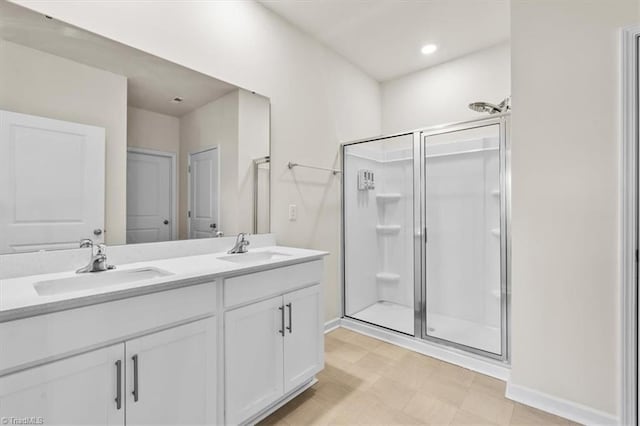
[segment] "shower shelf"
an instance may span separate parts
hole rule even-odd
[[[376,194],[376,199],[383,201],[395,201],[399,200],[402,196],[402,194],[400,193],[378,193],[380,194]]]
[[[495,237],[499,237],[501,233],[499,228],[495,228],[491,230],[492,235],[497,236]]]
[[[398,282],[400,278],[401,277],[397,274],[386,272],[381,272],[376,274],[376,278],[378,281],[387,282]]]
[[[379,234],[396,234],[400,232],[401,226],[399,225],[378,225],[377,224],[376,229]]]

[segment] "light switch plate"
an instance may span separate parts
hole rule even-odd
[[[296,221],[297,219],[297,205],[295,204],[290,204],[289,206],[288,213],[289,221]]]

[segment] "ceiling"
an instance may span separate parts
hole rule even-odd
[[[471,53],[507,41],[510,35],[509,0],[259,0],[262,4],[343,56],[378,81],[385,81]],[[423,55],[420,51],[422,46],[430,43],[437,44],[438,50],[430,55]]]
[[[236,89],[235,86],[111,40],[55,20],[48,19],[42,15],[16,5],[0,0],[0,38],[12,42],[91,66],[125,76],[128,80],[128,105],[160,113],[179,117]],[[177,96],[182,97],[183,101],[177,104],[169,101]]]

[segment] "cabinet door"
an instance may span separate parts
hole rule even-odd
[[[323,368],[324,358],[324,342],[321,306],[321,292],[319,284],[311,287],[288,293],[284,297],[286,323],[284,343],[284,389],[286,393],[296,388],[312,377]]]
[[[126,421],[127,425],[150,424],[216,424],[216,323],[215,316],[125,342],[127,374],[126,396],[127,410]]]
[[[283,395],[283,315],[282,296],[274,298],[229,311],[225,313],[225,358],[226,390],[225,394],[226,416],[225,424],[237,424],[245,421],[275,401]]]
[[[86,425],[94,424],[107,425],[124,425],[124,344],[119,344],[53,362],[9,375],[0,378],[0,417],[12,423],[11,419],[30,418],[45,424]]]

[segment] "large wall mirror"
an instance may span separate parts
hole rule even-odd
[[[270,163],[270,106],[268,98],[12,4],[0,0],[0,254],[75,248],[84,237],[111,245],[213,237],[244,232],[269,233]]]

